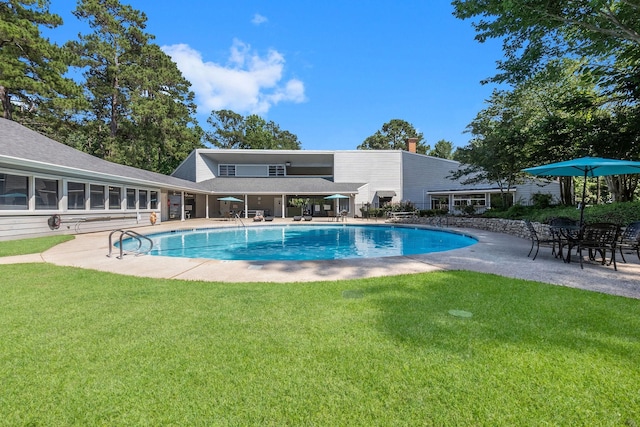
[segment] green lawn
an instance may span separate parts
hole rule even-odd
[[[469,272],[444,272],[347,281],[282,284],[235,284],[137,278],[44,264],[0,266],[0,414],[2,425],[225,425],[320,426],[461,425],[592,425],[640,426],[640,300]],[[472,313],[472,317],[452,316],[451,309]]]
[[[40,253],[60,243],[74,239],[74,236],[70,235],[59,235],[55,236],[27,239],[4,241],[0,241],[0,257],[8,256]]]

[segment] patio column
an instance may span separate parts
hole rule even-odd
[[[282,201],[281,206],[282,206],[281,213],[281,218],[283,218],[283,220],[286,216],[286,204],[285,206],[286,200],[286,196],[287,195],[283,194],[281,196]]]
[[[244,194],[244,214],[246,220],[248,217],[248,195],[246,194]]]
[[[205,194],[205,218],[208,219],[209,219],[209,195],[207,194]]]
[[[183,191],[181,191],[181,221],[185,221],[185,192]]]

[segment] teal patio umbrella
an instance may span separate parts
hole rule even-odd
[[[243,204],[243,200],[239,199],[235,197],[229,196],[225,197],[219,198],[217,200],[221,201],[234,202],[242,202]]]
[[[346,199],[349,199],[350,197],[345,195],[339,194],[334,194],[323,198],[325,199],[332,200]],[[338,204],[336,207],[336,212],[338,211],[339,207],[339,202],[338,200]]]
[[[604,158],[590,157],[581,158],[544,165],[523,169],[523,171],[536,176],[579,176],[584,177],[584,182],[582,194],[582,201],[580,205],[580,225],[584,224],[584,211],[586,195],[586,182],[587,178],[604,176],[634,174],[640,173],[640,162],[636,161],[620,160]]]

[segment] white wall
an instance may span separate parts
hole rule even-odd
[[[403,152],[403,161],[404,187],[403,200],[409,200],[415,203],[422,208],[429,208],[429,205],[423,206],[423,203],[429,203],[425,195],[425,191],[434,191],[458,189],[464,187],[457,181],[453,181],[447,178],[452,172],[458,168],[459,163],[454,161],[432,157],[424,155]]]
[[[553,195],[553,203],[560,203],[560,183],[556,180],[550,182],[538,179],[532,179],[516,187],[515,202],[527,205],[531,204],[531,197],[537,193],[548,193]]]
[[[357,151],[337,151],[334,156],[334,182],[366,183],[370,184],[363,188],[354,201],[356,205],[372,202],[377,190],[392,190],[397,193],[393,200],[398,201],[403,198],[402,151],[378,150],[359,150]]]

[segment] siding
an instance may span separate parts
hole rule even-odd
[[[515,202],[525,205],[528,205],[532,203],[531,197],[537,193],[547,193],[553,195],[553,203],[560,203],[560,186],[558,180],[550,182],[543,180],[531,179],[533,180],[528,180],[523,184],[516,187],[517,189],[515,197]]]
[[[53,230],[49,227],[48,220],[51,215],[30,215],[0,216],[0,241],[31,238],[66,234],[64,235],[123,229],[151,225],[149,221],[149,212],[142,213],[138,216],[133,212],[131,213],[110,213],[83,215],[75,214],[62,214],[60,228]],[[89,221],[80,221],[81,217]],[[160,222],[160,217],[156,223]]]
[[[406,152],[402,152],[403,168],[402,168],[404,187],[403,196],[403,200],[411,201],[421,207],[429,201],[425,195],[426,191],[447,190],[463,187],[456,181],[452,181],[446,177],[451,175],[451,171],[457,169],[459,164],[457,162],[423,155]]]
[[[403,198],[402,151],[378,150],[361,150],[357,151],[337,151],[334,155],[334,182],[361,182],[368,183],[355,198],[356,205],[372,202],[377,190],[392,190],[397,193],[393,200],[398,201]]]

